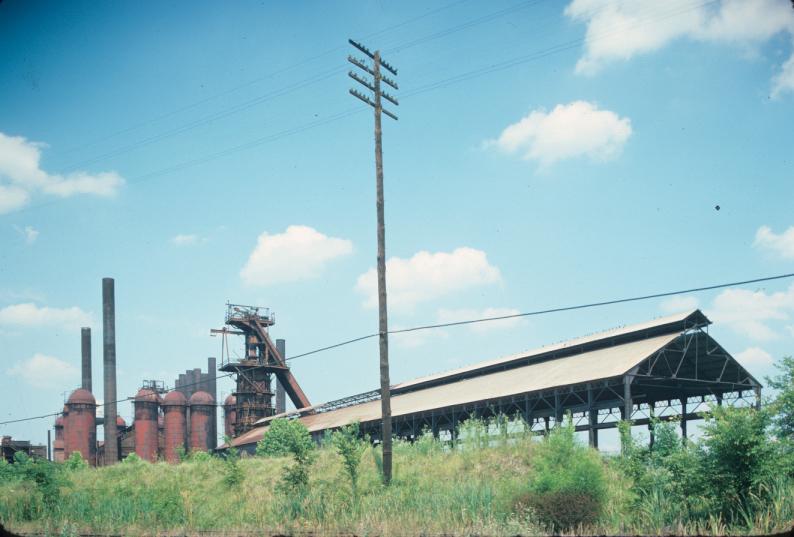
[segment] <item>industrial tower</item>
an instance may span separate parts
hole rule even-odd
[[[234,435],[238,436],[253,428],[257,420],[274,415],[275,411],[272,400],[274,393],[271,388],[272,376],[275,375],[297,409],[310,407],[310,402],[291,373],[285,359],[269,336],[268,331],[269,327],[275,324],[275,315],[267,308],[240,305],[227,303],[225,324],[235,329],[224,328],[217,330],[211,330],[211,334],[223,334],[224,340],[220,371],[234,373],[236,384],[234,395],[236,399],[235,407],[236,415],[234,426]],[[229,354],[226,339],[227,334],[244,336],[244,356],[240,359],[232,359]]]

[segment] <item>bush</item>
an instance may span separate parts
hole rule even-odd
[[[351,484],[351,492],[354,499],[358,499],[358,484],[359,468],[362,456],[367,444],[359,438],[359,425],[357,422],[344,427],[332,434],[331,441],[337,452],[342,457],[344,470]]]
[[[81,453],[75,450],[70,456],[64,463],[65,468],[70,471],[74,471],[86,468],[88,467],[88,463],[83,459]]]
[[[748,408],[714,407],[703,428],[703,445],[705,450],[703,472],[708,478],[714,497],[718,502],[720,511],[727,519],[731,520],[735,509],[747,506],[751,494],[761,494],[778,470],[777,446],[769,440],[767,434],[771,421],[769,412]]]
[[[239,465],[240,454],[238,449],[231,446],[231,437],[225,435],[225,443],[229,446],[226,451],[225,457],[224,476],[223,480],[226,486],[230,488],[240,484],[244,478],[244,474]]]
[[[315,447],[308,430],[302,422],[295,420],[275,419],[270,424],[262,440],[258,442],[255,455],[264,456],[292,456],[294,463],[285,469],[279,487],[284,494],[302,496],[306,493],[309,482],[308,470],[314,460],[313,453]]]
[[[606,472],[599,455],[596,451],[580,444],[576,441],[573,425],[557,428],[537,447],[533,461],[535,477],[530,484],[529,493],[519,497],[517,508],[530,508],[540,520],[554,531],[566,531],[583,525],[592,524],[598,521],[603,513],[607,492]]]
[[[262,439],[257,443],[256,452],[256,456],[267,456],[272,457],[287,456],[298,451],[310,451],[314,446],[309,433],[305,426],[298,420],[275,419],[270,424]]]

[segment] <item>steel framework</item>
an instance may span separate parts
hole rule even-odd
[[[619,420],[631,420],[632,425],[649,425],[654,418],[665,420],[679,419],[683,437],[687,435],[687,421],[701,419],[709,404],[760,405],[761,385],[709,335],[706,326],[698,326],[690,329],[621,376],[466,404],[446,407],[394,417],[394,436],[410,440],[415,439],[425,430],[431,431],[435,437],[443,437],[455,442],[459,423],[471,418],[490,419],[501,415],[523,419],[533,431],[544,432],[562,422],[569,412],[576,431],[587,431],[590,445],[598,447],[598,431],[616,427]],[[375,422],[361,423],[361,432],[379,442],[379,424]],[[322,433],[316,431],[315,435],[318,440]],[[649,438],[653,442],[652,430]]]
[[[245,352],[241,359],[233,360],[226,354],[221,357],[221,371],[234,373],[237,387],[233,393],[236,398],[235,408],[236,416],[233,435],[238,436],[253,428],[258,420],[271,416],[276,412],[273,403],[272,377],[274,373],[297,409],[311,406],[308,399],[291,373],[283,357],[269,336],[268,331],[269,327],[275,324],[275,315],[267,308],[227,303],[225,323],[237,330],[222,329],[210,331],[214,333],[240,335],[244,337]]]

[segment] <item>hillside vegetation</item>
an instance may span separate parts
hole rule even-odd
[[[788,530],[794,521],[794,452],[791,434],[791,386],[794,364],[790,359],[782,365],[789,389],[761,410],[714,408],[701,440],[682,444],[672,423],[656,423],[653,450],[630,438],[624,425],[622,454],[608,457],[578,442],[571,427],[559,428],[546,438],[530,435],[517,421],[467,422],[454,449],[426,435],[413,443],[395,442],[393,483],[387,488],[380,483],[380,451],[357,439],[355,426],[336,433],[316,449],[299,422],[277,422],[259,446],[257,457],[220,459],[200,452],[178,465],[150,464],[132,456],[114,467],[91,469],[76,457],[61,466],[19,458],[17,465],[0,465],[0,521],[15,531],[67,535],[82,533],[129,534],[187,534],[210,530],[228,533],[353,533],[357,535],[453,534],[458,535],[509,535],[557,532],[609,534],[757,534]]]

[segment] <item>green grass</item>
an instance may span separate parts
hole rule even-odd
[[[225,533],[287,534],[302,533],[374,535],[536,535],[548,532],[531,508],[523,508],[519,499],[540,490],[568,491],[570,476],[553,481],[559,471],[542,440],[518,433],[498,435],[487,442],[473,434],[469,445],[452,450],[427,437],[413,444],[395,443],[393,485],[382,487],[377,468],[377,452],[368,446],[362,457],[357,497],[353,496],[342,459],[330,446],[320,449],[309,471],[310,485],[301,497],[285,497],[278,486],[290,458],[243,458],[238,462],[243,481],[230,486],[226,461],[205,456],[176,465],[132,461],[101,469],[86,468],[62,469],[60,501],[48,508],[32,481],[0,477],[0,520],[14,531],[54,534],[103,533],[138,535],[167,534],[196,534],[207,530]],[[611,461],[578,444],[570,456],[589,459],[585,483],[596,483],[601,507],[598,522],[568,531],[596,534],[636,533],[645,534],[751,534],[787,530],[794,519],[794,486],[789,479],[778,479],[764,504],[751,506],[739,518],[744,521],[728,526],[719,518],[702,521],[669,520],[664,489],[641,498],[628,477]],[[577,469],[583,465],[561,461],[562,465]]]

